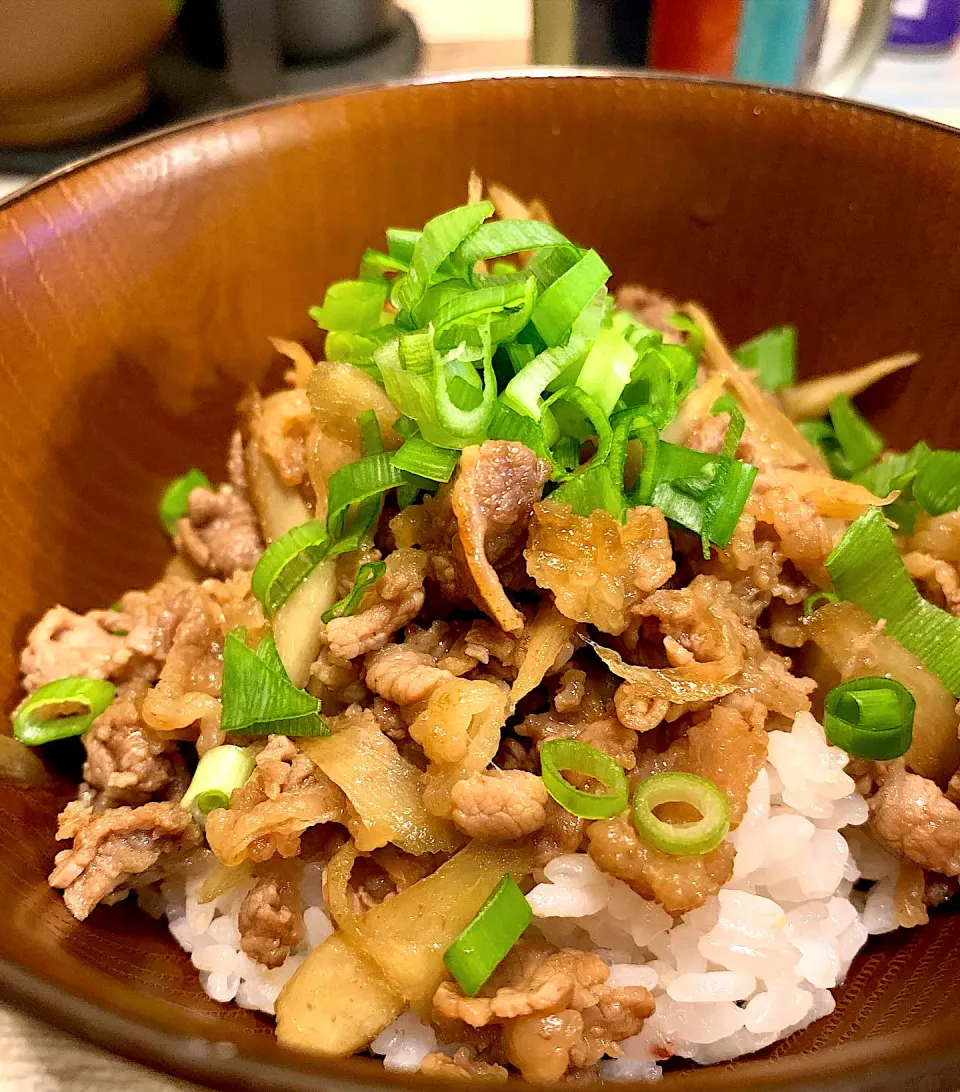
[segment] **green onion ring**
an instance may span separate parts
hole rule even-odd
[[[554,739],[544,742],[540,749],[541,774],[544,785],[553,799],[571,814],[588,819],[606,819],[618,814],[627,806],[629,790],[626,776],[622,768],[604,752],[593,746],[576,740]],[[608,791],[599,794],[575,788],[562,775],[563,770],[580,773],[601,782]]]
[[[694,774],[677,772],[665,772],[651,776],[640,783],[634,795],[633,804],[633,823],[643,841],[672,856],[703,855],[715,849],[723,840],[729,829],[729,806],[725,794],[711,781]],[[655,809],[663,804],[680,802],[693,806],[701,815],[701,819],[693,823],[675,824],[663,821],[654,814]]]
[[[186,810],[192,810],[204,816],[216,808],[230,808],[233,791],[241,787],[247,781],[254,769],[255,760],[249,749],[231,745],[221,745],[208,750],[200,759],[187,791],[180,801],[180,806]]]
[[[832,689],[826,697],[823,722],[827,737],[831,743],[855,757],[878,760],[889,760],[905,754],[912,744],[915,700],[911,692],[898,681],[889,677],[867,676],[844,682]]]
[[[107,709],[114,699],[116,691],[112,682],[84,677],[66,677],[46,684],[24,699],[17,707],[12,715],[13,734],[16,739],[30,747],[83,734],[90,729],[95,719]]]

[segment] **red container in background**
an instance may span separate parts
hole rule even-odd
[[[648,66],[655,69],[723,77],[732,75],[740,14],[740,0],[654,0],[648,52]]]

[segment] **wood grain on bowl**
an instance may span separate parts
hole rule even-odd
[[[705,302],[733,341],[785,320],[799,326],[801,370],[808,377],[907,349],[923,354],[916,368],[883,381],[865,401],[873,419],[895,445],[927,440],[954,447],[960,419],[960,323],[954,314],[960,281],[960,134],[865,108],[786,93],[675,80],[545,76],[417,85],[277,104],[177,130],[103,156],[0,206],[0,572],[0,698],[9,710],[17,700],[15,650],[28,627],[52,601],[85,611],[156,577],[168,550],[153,512],[160,485],[188,464],[218,476],[235,398],[278,369],[267,335],[317,340],[305,312],[332,279],[351,275],[363,247],[378,244],[384,225],[416,225],[462,198],[469,168],[547,203],[564,233],[599,250],[618,275]],[[99,909],[83,925],[74,922],[45,881],[53,857],[55,814],[70,790],[64,781],[47,790],[0,790],[0,958],[8,963],[0,993],[122,1052],[204,1083],[233,1088],[333,1088],[404,1083],[360,1060],[311,1068],[278,1050],[265,1020],[205,998],[186,959],[160,927],[127,905]],[[875,944],[855,964],[834,1014],[773,1051],[776,1058],[667,1078],[705,1089],[897,1089],[914,1077],[929,1089],[945,1088],[957,1057],[950,1017],[960,1005],[960,919],[941,913],[927,930]],[[809,1052],[847,1042],[837,1054]]]

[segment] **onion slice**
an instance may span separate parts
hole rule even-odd
[[[853,397],[884,377],[916,363],[921,357],[916,352],[904,352],[882,358],[853,370],[831,374],[806,381],[791,388],[784,388],[778,393],[786,413],[791,420],[812,419],[822,417],[827,413],[830,403],[837,395],[844,394]]]

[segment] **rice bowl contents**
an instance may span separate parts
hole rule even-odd
[[[273,340],[289,367],[279,390],[246,398],[226,458],[226,482],[193,467],[161,494],[157,514],[176,552],[156,585],[84,614],[56,605],[30,631],[21,659],[24,691],[4,765],[37,773],[29,750],[78,736],[85,751],[77,797],[61,812],[51,882],[77,920],[130,895],[169,927],[210,998],[265,1014],[283,1045],[325,1058],[370,1054],[388,1069],[454,1078],[656,1080],[674,1058],[711,1065],[762,1050],[832,1011],[837,987],[870,934],[920,926],[956,892],[960,865],[960,491],[956,451],[891,452],[852,401],[867,384],[916,359],[905,353],[835,377],[796,381],[797,331],[777,326],[730,353],[705,311],[631,284],[612,292],[604,259],[565,238],[544,210],[471,176],[468,203],[434,217],[420,230],[389,228],[386,249],[365,251],[357,279],[331,285],[311,315],[327,336],[319,363],[297,342]]]

